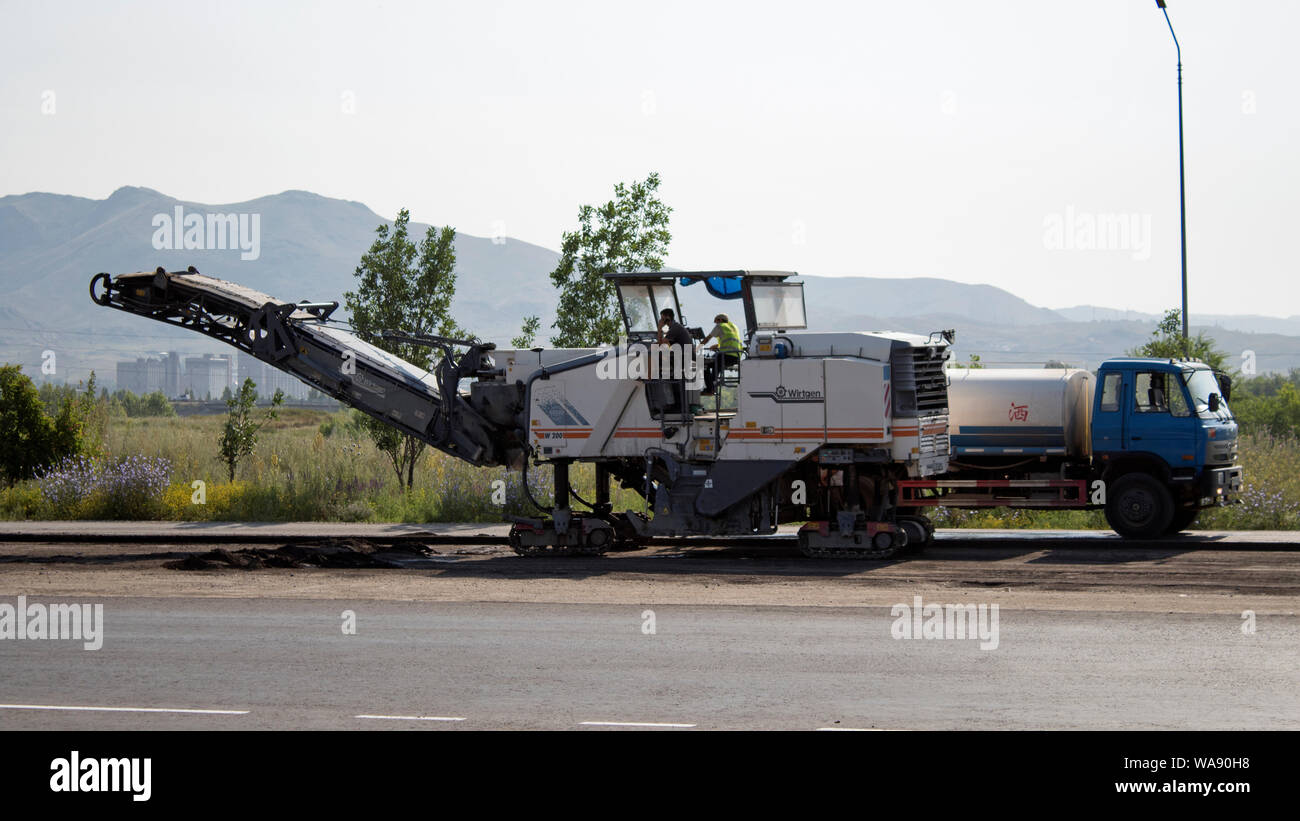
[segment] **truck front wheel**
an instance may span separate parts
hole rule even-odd
[[[1108,523],[1121,536],[1127,538],[1155,538],[1167,532],[1174,516],[1174,508],[1171,493],[1158,480],[1146,474],[1128,474],[1117,480],[1109,493],[1105,513]]]

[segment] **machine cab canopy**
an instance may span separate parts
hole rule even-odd
[[[744,312],[746,340],[759,330],[796,330],[807,328],[803,283],[787,281],[795,273],[770,271],[704,271],[656,274],[644,273],[618,273],[604,275],[615,283],[629,341],[652,341],[656,338],[659,314],[665,308],[671,308],[679,321],[686,325],[677,296],[676,285],[687,287],[702,283],[710,296],[722,300],[742,300]]]

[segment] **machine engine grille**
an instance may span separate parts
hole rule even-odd
[[[894,396],[894,416],[913,417],[923,413],[946,413],[948,406],[947,377],[944,368],[947,357],[947,349],[943,347],[934,348],[928,347],[895,347],[891,354],[891,365]]]
[[[921,454],[927,455],[934,454],[942,454],[947,455],[949,451],[948,433],[925,434],[923,433],[920,437],[919,449]]]

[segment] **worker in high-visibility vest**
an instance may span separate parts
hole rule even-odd
[[[721,313],[714,317],[715,325],[702,342],[705,346],[711,339],[715,341],[715,345],[705,349],[715,351],[710,366],[705,369],[705,389],[701,395],[712,396],[719,376],[725,369],[739,364],[743,348],[740,332],[735,324],[731,322],[725,313]]]

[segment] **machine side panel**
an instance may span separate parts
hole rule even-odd
[[[782,415],[780,432],[782,441],[815,448],[826,441],[827,386],[823,359],[785,359],[780,361],[780,382],[771,401],[780,406]]]
[[[781,447],[782,405],[772,400],[781,382],[780,360],[749,358],[742,361],[740,367],[740,386],[737,411],[719,455],[719,459],[778,459],[791,448]]]
[[[886,363],[857,359],[826,359],[825,366],[827,391],[826,412],[826,439],[833,444],[869,443],[879,444],[891,438],[888,428],[888,380]]]

